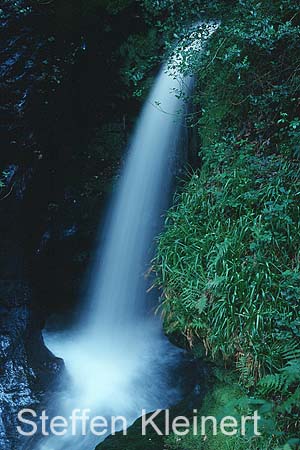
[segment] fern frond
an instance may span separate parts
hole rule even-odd
[[[263,394],[276,393],[280,391],[284,391],[289,388],[286,379],[287,378],[283,375],[278,373],[279,374],[275,374],[267,375],[260,380],[258,384],[258,387]]]
[[[293,408],[295,407],[299,409],[300,407],[300,387],[298,387],[293,394],[289,396],[290,397],[279,406],[278,411],[282,413],[291,413]]]

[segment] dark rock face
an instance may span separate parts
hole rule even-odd
[[[50,386],[51,382],[61,371],[63,367],[63,363],[60,359],[56,358],[45,348],[40,332],[33,319],[29,306],[31,293],[27,286],[23,282],[14,280],[10,281],[0,281],[0,413],[0,449],[5,450],[19,449],[19,437],[16,430],[18,412],[24,408],[37,408],[42,396],[43,391]]]
[[[103,206],[110,189],[110,183],[117,169],[127,136],[123,119],[126,110],[118,93],[119,86],[111,56],[116,48],[134,28],[127,25],[129,21],[138,24],[139,20],[126,12],[108,27],[104,13],[92,14],[88,22],[82,25],[80,11],[76,13],[77,25],[71,24],[77,6],[83,3],[74,1],[2,0],[0,6],[0,137],[1,141],[0,162],[0,450],[20,450],[21,446],[16,435],[17,412],[24,407],[39,407],[63,370],[63,362],[52,355],[45,347],[41,332],[49,313],[63,310],[67,319],[72,308],[71,303],[79,292],[79,284],[90,257],[90,246],[97,232],[98,212]],[[91,138],[87,136],[91,126],[95,131]]]
[[[16,450],[20,448],[19,440],[16,429],[18,411],[24,408],[37,408],[43,397],[45,391],[63,370],[63,362],[50,353],[45,346],[41,335],[42,321],[32,310],[32,294],[25,269],[28,264],[25,260],[24,250],[29,234],[24,228],[30,229],[27,219],[28,211],[24,202],[31,180],[40,169],[48,149],[45,143],[51,130],[44,121],[48,114],[51,122],[51,113],[48,98],[54,95],[64,77],[64,70],[73,63],[73,49],[71,44],[64,49],[65,54],[57,54],[54,50],[54,38],[45,26],[49,12],[37,2],[2,0],[0,7],[1,30],[0,37],[0,88],[2,100],[0,110],[1,128],[0,179],[0,374],[0,450]]]
[[[66,45],[59,54],[52,31],[49,25],[49,16],[52,12],[50,8],[42,7],[39,2],[24,0],[15,1],[3,0],[1,4],[0,15],[1,24],[0,43],[0,87],[2,96],[1,117],[1,134],[6,152],[1,152],[0,161],[1,168],[5,167],[9,171],[13,163],[15,172],[20,173],[14,190],[21,199],[26,188],[26,182],[31,178],[32,170],[37,169],[43,157],[43,152],[41,136],[47,128],[51,131],[51,127],[46,124],[45,119],[51,120],[51,111],[50,98],[56,91],[62,82],[66,65],[73,63],[74,49],[71,45]]]

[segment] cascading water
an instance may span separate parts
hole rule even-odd
[[[55,354],[64,358],[68,372],[72,380],[70,388],[55,406],[55,413],[69,418],[73,409],[90,409],[90,416],[100,415],[104,416],[121,415],[127,418],[129,424],[141,414],[142,409],[152,411],[157,408],[166,408],[177,400],[178,392],[172,387],[168,375],[176,365],[182,351],[171,346],[162,333],[160,321],[154,317],[146,291],[149,286],[143,274],[149,265],[153,240],[168,200],[174,164],[177,157],[178,144],[184,132],[185,101],[177,95],[178,91],[188,94],[193,79],[189,77],[182,79],[177,70],[170,74],[166,65],[159,74],[139,119],[133,138],[129,147],[127,160],[113,199],[104,234],[105,238],[94,265],[91,288],[87,301],[88,305],[86,311],[82,312],[80,326],[67,335],[46,334],[45,338],[48,345]],[[65,436],[43,437],[35,447],[40,450],[92,450],[101,439],[91,433],[86,436],[73,436],[69,429]]]

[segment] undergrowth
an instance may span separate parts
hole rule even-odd
[[[197,87],[192,99],[195,111],[190,116],[190,125],[199,135],[199,157],[203,163],[201,169],[194,171],[175,198],[175,204],[167,214],[165,230],[158,239],[158,248],[153,267],[157,273],[157,283],[163,290],[161,308],[167,333],[185,337],[187,343],[197,356],[205,356],[218,361],[222,358],[225,366],[238,374],[240,385],[245,392],[244,401],[259,407],[269,426],[264,429],[264,440],[258,444],[241,442],[236,439],[219,448],[237,449],[242,448],[274,449],[284,444],[286,448],[299,448],[300,374],[300,329],[299,308],[300,282],[300,208],[299,148],[300,129],[299,92],[300,88],[299,11],[295,2],[284,0],[260,3],[253,0],[245,2],[240,0],[223,15],[223,22],[210,41],[198,65],[196,76]],[[171,449],[190,448],[183,443],[173,443]]]

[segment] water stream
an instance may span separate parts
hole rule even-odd
[[[182,78],[174,66],[171,74],[166,65],[161,69],[141,113],[129,147],[126,161],[114,194],[103,234],[102,244],[97,253],[92,271],[92,281],[80,319],[75,330],[61,334],[45,333],[46,344],[54,353],[64,359],[71,381],[68,389],[56,400],[55,413],[68,418],[74,409],[89,409],[91,417],[98,415],[109,417],[115,415],[127,417],[128,425],[141,415],[142,408],[148,411],[168,407],[179,399],[180,393],[171,376],[183,353],[171,345],[163,335],[160,320],[153,314],[154,304],[150,295],[146,294],[150,281],[144,277],[153,253],[153,241],[161,223],[161,217],[168,204],[172,180],[186,131],[185,122],[186,102],[177,95],[178,91],[188,94],[193,82],[191,77]],[[43,437],[36,447],[37,450],[92,450],[104,437],[95,436],[89,432],[87,436],[75,435],[70,428],[64,436]]]

